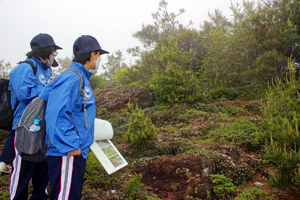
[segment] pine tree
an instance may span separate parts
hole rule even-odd
[[[146,116],[145,117],[144,111],[140,109],[136,104],[135,109],[132,104],[128,103],[128,109],[133,112],[128,112],[129,120],[129,128],[127,132],[123,135],[123,139],[125,142],[132,143],[133,147],[137,147],[140,145],[146,144],[150,144],[156,137],[158,133],[158,132],[157,128],[152,125],[150,117]]]

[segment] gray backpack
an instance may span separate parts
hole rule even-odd
[[[49,142],[49,140],[45,144],[46,130],[46,126],[45,117],[47,102],[40,98],[41,97],[36,97],[28,104],[20,119],[19,123],[16,127],[15,146],[20,156],[25,160],[38,163],[46,161],[46,154]],[[75,69],[70,68],[65,71],[71,71],[75,72],[79,76],[80,82],[80,86],[79,93],[77,98],[82,94],[84,101],[84,105],[85,121],[86,129],[88,129],[86,107],[86,102],[85,93],[83,89],[83,83],[81,74]],[[33,123],[34,119],[38,119],[40,122],[39,124],[41,128],[39,131],[34,132],[30,131],[28,127],[30,127]],[[55,84],[55,79],[52,83]],[[76,124],[75,124],[77,131],[78,131]]]

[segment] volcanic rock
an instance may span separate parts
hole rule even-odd
[[[151,190],[158,195],[159,198],[176,200],[183,199],[188,195],[195,198],[197,197],[203,199],[207,198],[207,192],[208,190],[211,194],[213,185],[209,176],[209,174],[215,173],[215,169],[211,163],[210,159],[206,158],[186,156],[161,156],[153,159],[146,165],[141,166],[137,166],[134,171],[143,175],[141,182],[148,187],[147,188]]]
[[[130,100],[135,106],[136,104],[142,109],[153,106],[154,104],[154,96],[148,89],[144,87],[132,86],[122,87],[124,88],[113,89],[109,88],[99,92],[95,95],[96,101],[96,107],[97,113],[99,109],[104,108],[109,112],[119,112],[124,110],[122,109],[127,108],[127,105]]]

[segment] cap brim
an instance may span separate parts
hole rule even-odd
[[[55,67],[59,66],[56,60],[54,59],[53,58],[53,62],[51,66],[51,67]]]
[[[55,50],[59,49],[63,49],[62,48],[56,45],[55,46]]]
[[[102,49],[100,49],[100,55],[105,54],[109,54],[109,52]]]

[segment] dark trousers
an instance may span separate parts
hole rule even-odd
[[[81,196],[83,183],[84,173],[86,165],[86,160],[81,156],[72,156],[69,158],[66,156],[47,156],[48,172],[51,188],[50,196],[50,200],[57,200],[55,199],[62,200],[80,200]]]
[[[0,156],[0,162],[3,162],[7,164],[11,163],[15,157],[14,142],[15,130],[12,130],[8,136],[6,140]]]
[[[15,152],[16,155],[12,165],[13,168],[11,176],[10,189],[10,199],[17,200],[28,200],[28,184],[31,179],[32,181],[33,189],[32,196],[29,200],[44,200],[48,199],[47,189],[48,181],[49,181],[48,176],[47,162],[39,163],[35,163],[27,161],[21,158],[17,152]]]

